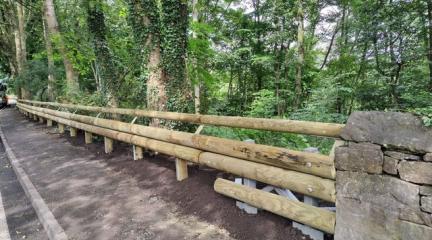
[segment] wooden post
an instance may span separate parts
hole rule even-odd
[[[176,176],[178,181],[181,181],[187,178],[188,178],[188,174],[187,161],[178,158],[177,157],[175,161],[176,167]]]
[[[53,125],[53,123],[51,119],[47,119],[47,127],[52,127]]]
[[[93,134],[91,132],[85,131],[85,143],[87,144],[91,144],[93,139]]]
[[[39,120],[38,119],[37,115],[33,115],[33,120],[35,121]]]
[[[142,147],[141,147],[134,145],[133,146],[133,150],[134,160],[139,160],[143,159],[143,151]]]
[[[72,127],[70,127],[70,136],[72,137],[76,137],[77,135],[77,129]]]
[[[39,117],[39,123],[44,123],[44,119],[41,117]]]
[[[113,150],[113,139],[106,137],[104,137],[104,141],[105,153],[107,153],[107,154],[112,152]]]
[[[63,134],[65,132],[64,128],[64,124],[58,123],[58,130],[60,134]]]

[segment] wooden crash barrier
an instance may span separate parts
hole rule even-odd
[[[331,202],[335,202],[335,182],[329,179],[325,179],[320,177],[267,165],[211,152],[206,152],[198,149],[157,140],[132,134],[109,129],[64,118],[37,111],[19,103],[18,108],[31,113],[57,122],[68,126],[97,134],[112,139],[128,143],[182,159],[196,163],[205,165],[216,169],[232,173],[239,176],[255,180],[279,187],[289,189],[296,192],[311,196]]]
[[[297,201],[289,200],[288,198],[238,184],[234,183],[230,181],[218,178],[215,182],[214,186],[214,190],[219,193],[241,201],[249,204],[255,207],[260,208],[293,220],[310,226],[328,233],[334,234],[335,224],[335,213]]]
[[[186,122],[198,124],[212,125],[239,128],[275,131],[280,132],[285,132],[328,137],[339,138],[341,130],[345,126],[342,124],[326,123],[290,120],[237,117],[224,116],[208,115],[190,114],[171,112],[163,112],[135,109],[111,108],[65,104],[50,102],[46,102],[23,100],[19,100],[19,102],[32,104],[42,106],[59,107],[78,110],[125,115],[138,116]]]
[[[64,112],[22,104],[18,103],[18,106],[59,117],[84,123],[89,124],[146,137],[212,152],[256,162],[310,174],[331,179],[335,179],[335,172],[334,161],[328,156],[320,154],[296,151],[283,148],[257,144],[251,144],[240,141],[226,139],[184,132],[176,131],[121,122],[119,121],[104,119]]]

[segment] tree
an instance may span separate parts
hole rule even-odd
[[[304,19],[303,6],[303,2],[302,0],[298,0],[297,5],[298,3],[297,18],[298,30],[297,41],[298,55],[296,71],[295,90],[295,94],[294,109],[298,109],[300,107],[302,96],[302,80],[304,61],[305,50],[304,47]]]
[[[43,24],[44,38],[45,42],[47,55],[48,73],[48,82],[47,91],[48,97],[50,101],[54,101],[55,97],[54,87],[55,83],[54,68],[55,70],[53,50],[51,39],[47,30],[46,24],[46,20],[44,18],[42,22]]]
[[[76,72],[71,61],[64,43],[59,27],[54,6],[54,0],[44,0],[44,13],[45,19],[47,26],[48,37],[54,40],[61,55],[63,59],[63,62],[66,74],[66,78],[67,88],[69,92],[76,92],[79,88],[78,77]]]
[[[104,5],[101,0],[87,0],[86,2],[88,15],[87,19],[89,31],[92,36],[94,50],[96,58],[96,66],[99,71],[100,79],[102,88],[101,89],[108,107],[117,107],[119,106],[117,94],[116,92],[119,87],[120,76],[118,66],[114,63],[113,56],[107,42],[107,31],[105,23],[105,16],[103,10]]]

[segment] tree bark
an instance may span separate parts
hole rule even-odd
[[[431,93],[432,91],[432,1],[428,0],[430,1],[427,1],[428,19],[428,37],[429,41],[427,57],[428,58],[429,76],[429,89]]]
[[[22,71],[26,62],[26,55],[27,57],[26,48],[26,43],[25,22],[24,8],[22,4],[23,3],[17,3],[17,11],[18,27],[16,35],[17,52],[17,56],[18,68],[19,73],[22,73]]]
[[[63,59],[63,63],[65,68],[66,76],[67,87],[69,92],[74,92],[78,91],[79,87],[78,78],[72,63],[67,54],[67,50],[63,41],[59,28],[59,26],[56,15],[53,0],[44,0],[44,13],[47,25],[47,29],[49,34],[48,36],[51,38],[55,37],[56,39],[57,47]]]
[[[113,57],[107,41],[106,34],[105,16],[103,12],[103,3],[99,0],[88,0],[87,5],[88,18],[87,19],[89,30],[92,36],[93,40],[94,51],[96,56],[96,61],[99,72],[102,89],[107,106],[115,108],[119,106],[116,92],[120,86],[119,82],[120,80],[119,71],[118,67],[113,60]],[[118,118],[118,115],[113,117]]]
[[[50,101],[54,101],[55,97],[54,86],[55,86],[55,82],[54,69],[55,69],[54,62],[53,52],[51,39],[50,39],[46,26],[45,20],[44,17],[42,22],[43,24],[44,36],[47,54],[48,66],[48,79],[47,90],[48,98]]]
[[[201,83],[200,79],[196,79],[196,81],[194,84],[194,98],[195,112],[196,114],[200,114],[201,110]],[[199,19],[198,4],[198,0],[193,0],[192,3],[192,22],[194,23],[198,23]],[[193,39],[197,38],[197,35],[195,31],[193,31],[192,34]]]
[[[304,62],[304,23],[303,2],[302,0],[298,0],[298,10],[297,14],[298,28],[297,45],[298,43],[298,56],[296,73],[295,86],[295,99],[293,109],[298,109],[299,108],[301,104],[302,92],[302,74]]]
[[[168,99],[167,96],[167,83],[166,76],[162,68],[162,63],[160,29],[160,16],[153,13],[159,12],[158,5],[156,0],[148,0],[144,1],[136,0],[129,0],[128,3],[131,14],[131,18],[129,20],[134,30],[135,41],[140,45],[141,51],[146,55],[142,57],[143,58],[142,67],[148,70],[149,74],[147,81],[147,88],[146,97],[147,107],[149,110],[160,111],[166,111]],[[158,128],[161,124],[159,119],[152,119],[150,125]]]

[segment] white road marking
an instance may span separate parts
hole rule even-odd
[[[5,212],[3,207],[2,196],[0,191],[0,239],[3,240],[11,240],[8,227]]]

